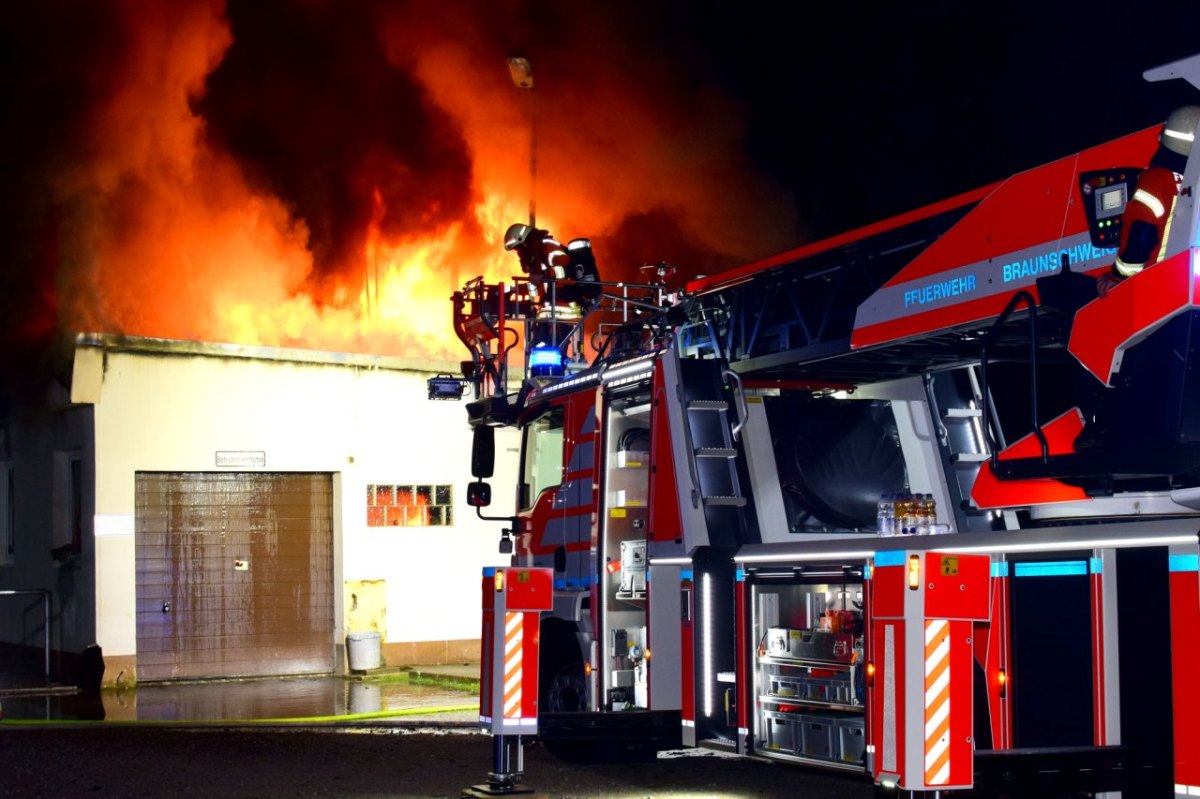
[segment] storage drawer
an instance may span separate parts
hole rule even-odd
[[[769,680],[769,693],[774,696],[804,698],[808,698],[808,690],[805,678],[793,676],[782,676],[770,675]]]
[[[850,686],[847,679],[820,679],[812,678],[807,681],[807,688],[806,695],[808,699],[833,703],[850,703]]]
[[[768,681],[768,689],[770,694],[777,697],[792,697],[823,702],[848,704],[851,699],[850,684],[847,678],[817,678],[789,675],[783,676],[771,675]]]
[[[801,724],[803,736],[801,753],[805,756],[828,759],[832,759],[834,743],[834,727],[825,717],[804,716]]]
[[[838,741],[837,758],[844,762],[857,763],[861,762],[865,744],[865,737],[862,719],[845,719],[839,721],[836,731]]]
[[[796,719],[774,714],[768,714],[764,720],[765,734],[765,749],[793,753],[797,750],[797,740],[800,727]]]

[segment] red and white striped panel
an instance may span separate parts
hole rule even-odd
[[[518,611],[514,612],[510,611],[505,614],[504,690],[503,717],[507,719],[518,718],[522,716],[523,649],[524,637],[523,633],[525,613]]]
[[[950,784],[950,625],[946,620],[936,619],[925,621],[925,740],[924,781],[926,785],[933,786]]]

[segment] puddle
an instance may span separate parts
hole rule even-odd
[[[437,686],[417,685],[402,681],[358,681],[332,677],[294,678],[140,685],[135,688],[103,692],[98,698],[74,694],[37,695],[9,695],[0,699],[5,720],[202,721],[282,719],[307,719],[430,708],[473,705],[478,701],[477,692]]]

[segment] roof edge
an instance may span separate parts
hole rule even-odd
[[[458,375],[459,361],[339,352],[193,340],[183,340],[94,332],[78,332],[75,337],[75,348],[98,348],[106,351],[150,354],[239,359],[349,367],[384,370],[432,373],[449,372]]]

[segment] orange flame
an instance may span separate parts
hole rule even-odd
[[[97,86],[78,115],[48,178],[56,248],[60,321],[69,328],[175,338],[457,359],[464,355],[451,327],[449,294],[480,273],[492,283],[518,273],[517,261],[499,246],[506,225],[528,217],[532,94],[512,86],[497,50],[490,18],[464,5],[454,19],[439,20],[416,5],[389,7],[377,32],[391,68],[405,73],[427,96],[421,100],[444,116],[468,163],[453,176],[461,181],[454,211],[423,229],[395,208],[404,192],[374,190],[374,214],[364,229],[344,238],[357,253],[338,252],[339,263],[316,263],[314,220],[302,218],[292,202],[211,137],[196,104],[235,40],[222,0],[182,0],[150,9],[136,0],[116,0],[125,56]],[[756,257],[779,248],[779,231],[792,232],[786,212],[762,212],[780,197],[777,188],[754,176],[737,149],[742,131],[734,113],[719,113],[720,124],[706,122],[696,110],[720,105],[716,97],[694,104],[680,86],[643,77],[660,71],[595,64],[563,48],[557,52],[558,79],[539,83],[538,182],[538,223],[561,237],[613,235],[628,216],[666,210],[696,250]],[[624,255],[647,263],[671,256],[649,246],[643,253],[625,243]],[[78,75],[67,74],[63,84],[78,84]],[[437,191],[424,192],[436,210]]]

